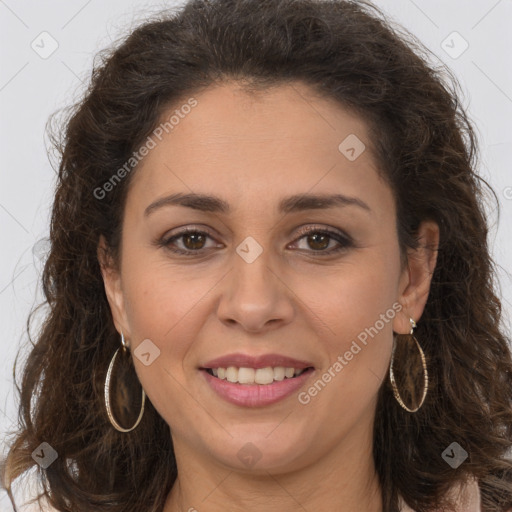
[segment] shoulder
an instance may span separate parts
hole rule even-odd
[[[462,483],[455,486],[450,490],[450,496],[456,498],[457,507],[453,512],[481,512],[481,501],[480,492],[477,480],[473,478],[471,478]],[[415,512],[399,497],[399,508],[400,512]]]

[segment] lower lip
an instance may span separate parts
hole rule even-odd
[[[269,405],[277,402],[289,396],[299,389],[314,372],[314,368],[309,368],[296,378],[286,378],[281,381],[275,381],[271,384],[265,385],[232,383],[226,380],[215,377],[211,375],[204,369],[199,370],[203,373],[207,382],[216,393],[227,401],[236,405],[248,407],[259,407]]]

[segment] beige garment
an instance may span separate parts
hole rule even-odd
[[[457,503],[457,507],[453,512],[481,512],[481,503],[479,486],[475,479],[470,479],[465,486],[458,485],[452,489],[451,493],[454,497],[458,497]],[[414,510],[407,506],[404,501],[400,498],[399,506],[401,512],[414,512]]]

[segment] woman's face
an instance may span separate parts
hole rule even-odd
[[[333,102],[315,97],[305,85],[281,86],[250,97],[231,82],[196,95],[194,108],[174,107],[182,114],[172,129],[161,130],[134,174],[125,205],[120,273],[103,273],[116,326],[130,343],[138,376],[151,402],[170,427],[177,455],[182,452],[203,462],[230,468],[280,471],[307,466],[320,457],[370,449],[377,392],[387,375],[393,334],[409,332],[409,317],[419,320],[426,299],[429,277],[423,272],[433,262],[419,255],[412,267],[401,270],[394,201],[390,188],[379,176],[365,123]],[[246,367],[250,369],[227,372],[230,379],[279,379],[270,384],[242,384],[219,379],[218,367]],[[282,377],[281,367],[312,367],[297,380]],[[173,203],[165,197],[191,194],[199,196]],[[237,359],[233,354],[250,358],[271,357],[260,361]],[[214,366],[217,378],[203,369]],[[185,228],[197,233],[180,236]],[[280,361],[278,357],[291,358],[299,362]],[[210,364],[223,356],[229,360]]]

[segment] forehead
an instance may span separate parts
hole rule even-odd
[[[311,191],[322,193],[333,192],[334,188],[344,188],[343,192],[355,194],[379,184],[378,170],[371,148],[367,126],[364,120],[333,101],[320,97],[308,86],[298,83],[279,86],[249,94],[234,82],[211,87],[192,97],[196,102],[193,108],[180,108],[190,102],[187,97],[166,111],[161,119],[163,124],[173,115],[173,124],[161,133],[160,138],[153,137],[156,144],[141,161],[133,177],[131,187],[138,190],[137,198],[141,200],[175,191],[204,193],[217,191],[229,201],[246,197],[249,191],[263,201],[271,197]]]

